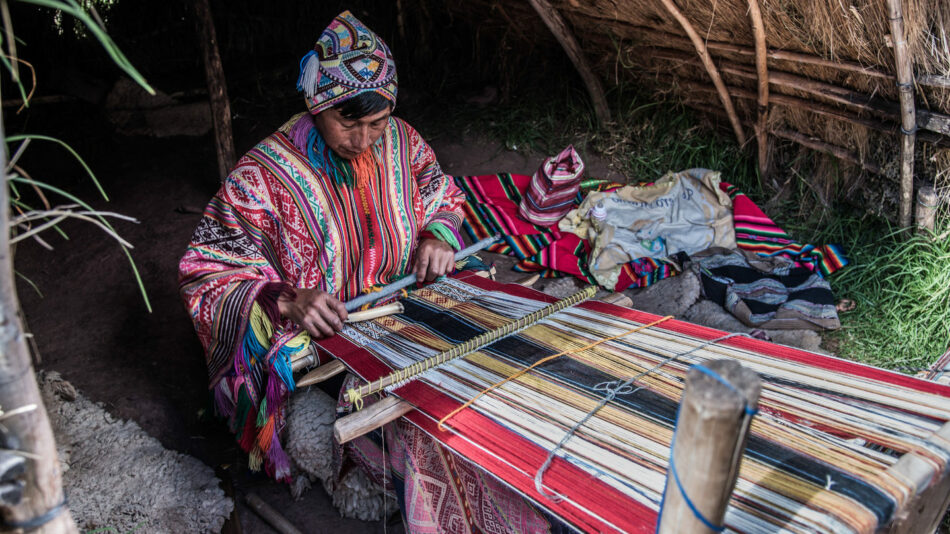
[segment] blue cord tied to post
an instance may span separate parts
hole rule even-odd
[[[696,518],[708,528],[716,533],[725,531],[725,525],[715,525],[698,510],[687,494],[679,478],[675,464],[674,453],[676,437],[675,429],[670,448],[669,471],[672,475],[675,483],[687,506]],[[756,415],[759,410],[750,406],[747,398],[732,384],[719,374],[701,364],[696,364],[690,368],[695,369],[723,384],[743,400],[743,413],[751,418]],[[664,509],[666,492],[664,491],[660,504],[660,512],[657,518],[656,531],[658,533]],[[682,406],[682,401],[677,410],[677,423],[679,418],[679,413]]]

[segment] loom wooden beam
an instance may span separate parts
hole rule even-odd
[[[721,525],[735,484],[752,417],[744,411],[747,406],[756,409],[762,385],[757,374],[734,360],[716,360],[705,365],[732,385],[734,389],[695,368],[689,369],[680,406],[664,497],[664,503],[657,532],[661,534],[689,533],[710,534],[714,532],[703,524],[690,509],[684,493],[700,513],[713,525]],[[679,489],[672,472],[674,465],[683,489]]]
[[[590,67],[576,39],[568,28],[559,12],[546,0],[528,0],[532,6],[561,45],[571,60],[584,82],[593,103],[596,117],[599,125],[603,127],[611,121],[611,117],[602,84]]]
[[[384,425],[408,413],[414,409],[413,405],[406,401],[394,396],[388,396],[366,408],[337,419],[334,425],[334,436],[340,444],[345,443]],[[607,298],[617,294],[607,295]]]
[[[917,491],[896,513],[890,524],[878,531],[890,534],[895,534],[911,532],[935,532],[950,502],[950,474],[947,469],[938,470],[932,461],[914,452],[908,452],[886,471],[886,474],[912,485]],[[946,450],[950,450],[950,423],[946,423],[928,440]]]
[[[211,13],[209,0],[197,0],[193,5],[196,18],[197,36],[202,53],[212,112],[212,116],[215,135],[215,143],[219,174],[219,179],[223,181],[236,160],[232,132],[230,107],[224,73],[217,43],[215,30]]]
[[[917,126],[914,97],[914,84],[911,60],[905,36],[901,0],[887,0],[887,9],[890,22],[898,83],[902,131],[900,184],[899,223],[904,228],[910,227],[912,222],[912,207],[915,139]]]
[[[406,401],[394,396],[388,396],[362,410],[338,419],[334,425],[334,436],[339,444],[343,444],[397,419],[413,410],[414,406]]]
[[[755,128],[755,132],[757,140],[757,150],[760,186],[764,184],[768,171],[768,131],[769,77],[767,63],[767,48],[765,31],[758,0],[748,0],[749,11],[755,42],[755,61],[758,78],[757,117]]]
[[[345,371],[347,367],[339,360],[334,360],[324,365],[322,365],[309,372],[298,380],[295,385],[297,388],[304,387],[322,382]]]
[[[671,0],[661,0],[662,4],[666,9],[679,23],[689,37],[696,50],[702,64],[706,70],[716,88],[721,102],[735,133],[740,146],[745,146],[745,135],[725,85],[717,68],[712,61],[703,39],[699,35],[687,19]]]

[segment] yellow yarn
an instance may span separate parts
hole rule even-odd
[[[483,390],[462,405],[445,416],[439,421],[438,426],[439,430],[445,431],[444,422],[464,409],[472,405],[477,399],[496,388],[526,373],[532,369],[546,362],[567,354],[572,354],[582,352],[606,342],[617,339],[658,324],[673,318],[673,316],[666,316],[651,323],[640,326],[626,331],[620,334],[601,339],[578,349],[565,351],[543,358],[501,381],[494,384]]]

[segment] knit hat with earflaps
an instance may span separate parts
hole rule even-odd
[[[312,50],[301,59],[300,65],[301,71],[296,88],[305,93],[305,99],[310,113],[316,114],[365,92],[376,92],[391,102],[395,106],[397,90],[397,80],[395,63],[390,50],[383,40],[352,15],[351,11],[345,11],[334,19],[322,33]]]

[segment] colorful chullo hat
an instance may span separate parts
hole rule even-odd
[[[336,17],[323,32],[312,50],[300,60],[301,71],[297,84],[297,89],[304,92],[308,108],[312,114],[316,114],[365,92],[377,92],[395,105],[397,89],[397,80],[395,63],[390,50],[383,40],[352,15],[351,11],[345,11]]]

